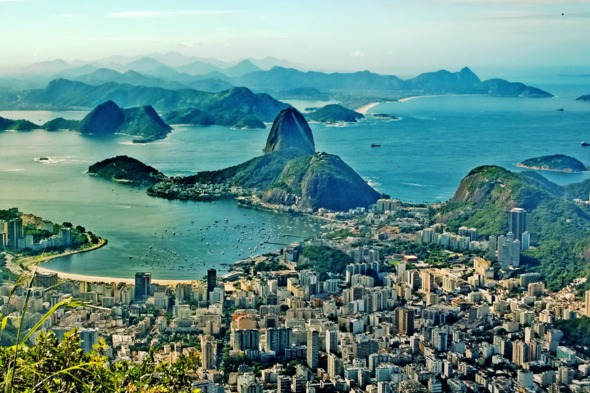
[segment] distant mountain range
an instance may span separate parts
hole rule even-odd
[[[334,99],[343,102],[352,97],[376,98],[389,100],[416,95],[447,94],[484,94],[496,96],[523,97],[551,97],[551,94],[537,88],[501,79],[493,79],[482,81],[467,67],[455,73],[444,70],[425,73],[405,81],[393,75],[382,75],[367,71],[347,73],[331,73],[299,70],[290,63],[271,58],[261,61],[245,60],[232,64],[206,59],[187,57],[178,54],[156,55],[151,57],[131,58],[116,57],[97,62],[71,64],[59,59],[35,64],[21,69],[18,73],[0,79],[0,109],[31,108],[91,107],[106,100],[112,100],[121,106],[151,104],[157,109],[166,106],[168,110],[184,110],[182,99],[171,98],[178,101],[162,105],[171,99],[169,95],[184,95],[190,101],[190,97],[205,92],[221,92],[236,86],[246,87],[258,93],[267,93],[279,99]],[[63,89],[66,79],[72,88],[77,81],[94,88],[90,97],[100,97],[90,104],[75,97],[69,101],[63,97],[57,98],[51,94],[57,85]],[[150,88],[159,90],[144,90],[151,102],[120,102],[116,94],[127,95],[120,90],[128,91],[133,87]]]

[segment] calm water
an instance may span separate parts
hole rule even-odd
[[[182,175],[234,165],[260,154],[269,130],[240,131],[219,127],[177,127],[165,140],[143,145],[131,144],[127,137],[93,138],[65,132],[0,133],[0,209],[15,206],[56,222],[69,221],[82,225],[109,239],[109,245],[101,250],[52,261],[47,266],[60,271],[131,278],[135,271],[152,271],[155,278],[201,278],[210,266],[224,271],[225,265],[252,253],[274,249],[317,232],[320,223],[288,215],[238,208],[234,201],[218,201],[214,203],[169,201],[146,196],[143,191],[87,176],[84,172],[91,163],[120,154],[130,155],[171,175]],[[366,120],[352,126],[336,127],[312,124],[317,150],[337,154],[380,191],[410,202],[435,202],[449,199],[464,176],[477,165],[496,164],[518,171],[514,164],[530,157],[561,153],[573,156],[590,166],[590,147],[580,147],[581,140],[590,140],[590,103],[576,102],[575,97],[590,92],[590,78],[564,77],[540,86],[558,96],[551,99],[519,99],[472,96],[454,96],[419,98],[400,103],[382,104],[372,109],[372,113],[386,113],[402,117],[401,121]],[[25,118],[39,123],[58,116],[75,119],[83,117],[85,112],[0,112],[0,117]],[[586,179],[590,175],[543,173],[551,180],[562,184]],[[50,157],[49,162],[39,162],[38,157]],[[371,143],[379,143],[381,147],[371,148]],[[300,107],[310,106],[301,101]]]

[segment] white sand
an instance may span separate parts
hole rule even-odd
[[[374,102],[365,105],[359,108],[355,109],[355,111],[364,115],[366,115],[369,110],[379,104],[379,102]]]
[[[36,268],[38,272],[49,273],[57,273],[59,278],[69,280],[88,282],[97,283],[119,283],[134,284],[135,282],[134,278],[120,278],[112,277],[94,276],[61,272],[49,269],[40,266]],[[197,280],[171,280],[153,279],[152,282],[161,285],[169,286],[173,286],[180,283],[189,283],[199,281]]]

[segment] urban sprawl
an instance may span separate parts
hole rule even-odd
[[[151,272],[137,272],[134,284],[60,280],[57,273],[37,273],[25,320],[19,320],[26,298],[25,289],[11,293],[14,283],[0,281],[1,312],[27,329],[33,327],[53,305],[71,297],[84,301],[88,306],[58,309],[41,327],[63,338],[65,332],[78,329],[86,353],[102,338],[108,345],[107,354],[112,361],[124,359],[141,362],[154,347],[157,362],[172,362],[182,353],[200,357],[200,368],[195,370],[193,386],[205,393],[233,392],[256,393],[271,391],[281,393],[365,392],[369,393],[448,392],[531,392],[590,391],[590,362],[581,349],[563,345],[564,333],[554,326],[556,321],[590,315],[590,290],[583,299],[575,294],[579,279],[557,293],[547,292],[539,274],[519,271],[521,250],[531,247],[531,235],[527,230],[527,212],[519,207],[507,212],[510,232],[482,239],[475,228],[461,227],[457,233],[449,233],[442,224],[429,225],[427,208],[405,206],[397,200],[380,200],[371,210],[355,209],[344,215],[320,211],[332,234],[285,247],[280,252],[256,256],[237,262],[228,273],[218,277],[216,269],[209,269],[205,278],[168,287],[152,283]],[[306,245],[340,250],[351,259],[343,274],[317,272],[301,254]],[[385,245],[398,239],[444,250],[447,262],[441,266],[420,260],[416,255],[402,252],[387,254]],[[14,220],[0,225],[2,245],[14,250],[47,246],[22,237],[22,221]],[[50,240],[64,247],[72,241],[66,228]]]

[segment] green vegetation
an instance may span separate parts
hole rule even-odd
[[[579,346],[590,347],[590,318],[583,316],[581,318],[564,320],[566,319],[557,320],[555,323],[555,328],[563,331],[564,335],[563,339],[567,346]]]
[[[106,346],[101,339],[91,352],[86,353],[82,350],[80,337],[77,329],[65,334],[63,340],[59,341],[53,332],[44,333],[39,330],[48,319],[58,310],[62,308],[83,306],[70,298],[55,304],[30,330],[24,330],[23,325],[31,296],[34,273],[27,280],[23,277],[18,278],[9,295],[9,300],[17,291],[26,293],[23,309],[20,313],[18,326],[13,326],[8,316],[0,314],[0,372],[4,376],[0,381],[0,389],[7,393],[40,391],[55,392],[191,392],[192,375],[198,364],[198,359],[194,354],[190,356],[181,355],[174,363],[163,362],[156,365],[153,355],[138,364],[125,361],[110,363],[104,353]],[[35,345],[29,345],[33,334],[35,334]]]
[[[477,228],[482,236],[505,234],[508,230],[508,211],[514,207],[522,207],[528,211],[528,230],[532,234],[531,239],[536,247],[525,252],[526,270],[541,272],[548,289],[556,291],[577,277],[590,277],[590,266],[587,262],[590,245],[590,214],[563,196],[570,196],[583,190],[587,184],[569,186],[564,188],[548,181],[540,175],[532,172],[514,173],[503,168],[492,166],[484,166],[472,170],[464,179],[450,202],[439,209],[434,216],[436,220],[446,223],[451,231],[462,225]]]
[[[42,128],[41,127],[29,121],[25,120],[13,120],[7,119],[0,117],[0,131],[8,130],[21,131],[29,131]]]
[[[312,269],[319,273],[321,281],[328,278],[328,273],[340,274],[344,274],[347,265],[353,262],[351,257],[339,250],[324,246],[310,246],[312,245],[303,247],[300,257],[301,260],[305,262],[298,265],[297,270]]]
[[[143,163],[133,158],[124,155],[118,156],[101,161],[92,165],[88,169],[88,173],[100,177],[111,180],[131,183],[135,185],[148,186],[163,180],[167,177],[154,168]]]
[[[365,117],[359,113],[344,107],[344,106],[336,104],[330,104],[318,109],[316,109],[305,114],[305,116],[308,120],[331,123],[338,122],[358,122],[356,121]]]
[[[561,154],[554,155],[551,155],[532,158],[523,161],[518,165],[527,168],[552,171],[569,172],[575,172],[586,171],[587,167],[580,161],[575,158]]]

